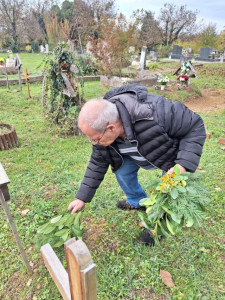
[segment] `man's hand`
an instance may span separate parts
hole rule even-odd
[[[76,211],[81,209],[85,204],[85,202],[81,200],[77,199],[73,201],[69,204],[68,209],[69,210],[71,210],[71,212],[73,215]]]
[[[180,169],[180,173],[182,173],[186,172],[186,169],[181,166],[182,165],[177,164],[177,167],[178,165]],[[174,167],[173,167],[169,169],[167,173],[170,174],[174,173]]]

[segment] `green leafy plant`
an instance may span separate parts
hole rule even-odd
[[[194,225],[201,225],[202,218],[206,215],[205,211],[205,207],[209,202],[208,193],[205,187],[200,182],[200,174],[196,173],[194,174],[186,172],[181,174],[178,166],[175,166],[173,175],[167,173],[159,179],[154,180],[150,183],[150,187],[152,188],[150,197],[142,199],[139,204],[146,207],[146,212],[147,216],[145,216],[141,213],[138,213],[144,227],[151,231],[156,239],[163,234],[163,235],[168,236],[174,235],[178,233],[182,230],[182,227],[190,227]]]
[[[81,211],[76,212],[78,213],[72,214],[67,212],[67,213],[60,215],[57,216],[51,219],[46,223],[39,227],[37,231],[37,242],[42,245],[48,242],[49,243],[54,247],[56,248],[61,246],[68,240],[72,237],[75,237],[79,239],[82,239],[83,230],[83,226],[81,225],[82,213]]]

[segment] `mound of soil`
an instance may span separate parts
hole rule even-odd
[[[224,90],[214,90],[209,88],[207,89],[203,89],[201,90],[202,94],[202,96],[196,99],[188,99],[185,103],[186,106],[195,112],[203,112],[201,113],[216,112],[214,111],[225,109],[225,95]]]

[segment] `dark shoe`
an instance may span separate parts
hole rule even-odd
[[[143,232],[141,236],[139,241],[143,244],[146,245],[153,246],[155,245],[155,241],[152,233],[150,232],[152,231],[147,231]]]
[[[137,207],[139,208],[134,207],[131,205],[125,200],[117,202],[117,208],[124,210],[131,210],[135,209],[140,210],[145,210],[145,208],[143,207]]]

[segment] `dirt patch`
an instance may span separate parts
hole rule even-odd
[[[100,250],[108,250],[112,251],[117,248],[120,247],[120,243],[116,238],[109,235],[109,228],[110,224],[108,224],[105,218],[100,219],[96,219],[89,217],[84,219],[84,224],[87,229],[85,231],[83,235],[83,240],[89,249],[91,251],[96,249],[96,244]],[[110,226],[113,228],[113,225]]]
[[[153,290],[150,288],[145,289],[147,288],[143,289],[137,290],[132,291],[132,296],[136,296],[138,298],[136,299],[151,300],[166,300],[167,298],[167,297],[163,295],[159,295],[155,294]],[[128,297],[129,298],[125,298],[125,300],[130,300],[134,298],[132,297],[133,298]]]
[[[224,90],[214,90],[210,88],[206,89],[201,89],[202,96],[196,99],[188,99],[185,103],[186,106],[195,112],[199,112],[206,113],[214,112],[220,110],[225,109],[225,94]]]

